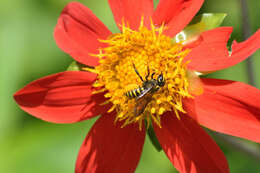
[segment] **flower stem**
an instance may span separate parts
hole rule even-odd
[[[247,0],[240,0],[241,11],[242,17],[242,24],[243,38],[244,40],[248,38],[251,34],[251,28],[249,18],[248,7]],[[255,69],[254,71],[253,62],[253,56],[250,56],[246,61],[247,69],[249,84],[256,86]]]
[[[260,161],[260,156],[259,147],[256,145],[250,144],[246,141],[241,140],[231,136],[226,135],[212,131],[209,131],[210,135],[211,134],[218,139],[224,144],[229,147],[229,148],[233,150],[234,149],[249,156],[250,157],[255,159],[259,161]]]

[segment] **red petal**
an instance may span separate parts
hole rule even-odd
[[[224,133],[248,139],[256,142],[260,142],[260,90],[249,85],[239,82],[223,80],[215,79],[202,79],[204,86],[204,92],[202,95],[195,97],[195,100],[191,99],[184,102],[185,108],[189,115],[191,116],[201,124],[213,130]]]
[[[145,137],[145,129],[139,131],[137,124],[131,124],[123,128],[121,128],[122,123],[117,122],[115,125],[114,118],[116,117],[111,114],[107,114],[101,117],[94,125],[88,134],[80,149],[76,165],[76,173],[132,173],[134,172],[139,161],[143,146]]]
[[[44,120],[56,123],[71,123],[76,122],[90,118],[98,115],[106,111],[108,107],[100,106],[99,104],[105,101],[103,94],[98,94],[94,95],[90,94],[94,91],[92,84],[96,79],[96,75],[92,73],[87,72],[73,71],[68,72],[64,72],[51,75],[37,80],[29,84],[14,94],[14,98],[21,108],[25,111],[34,116]]]
[[[144,17],[144,24],[149,27],[150,21],[149,17],[152,15],[153,11],[153,0],[109,0],[110,7],[113,13],[115,21],[117,21],[116,22],[120,29],[121,28],[120,26],[123,20],[128,24],[131,26],[129,27],[136,30],[136,28],[137,30],[139,26],[141,21],[141,18]]]
[[[160,25],[164,23],[168,28],[164,33],[172,37],[174,36],[184,28],[192,19],[201,7],[204,1],[205,0],[160,0],[160,1],[153,15],[153,20],[156,25]]]
[[[193,71],[187,70],[187,77],[189,84],[188,88],[188,92],[193,95],[201,95],[203,92],[203,83],[201,81],[199,76]]]
[[[188,48],[192,46],[192,50],[188,56],[186,60],[192,60],[188,65],[189,68],[194,70],[201,71],[214,71],[223,69],[235,65],[240,62],[244,60],[258,49],[260,48],[260,29],[252,36],[247,40],[243,42],[239,43],[234,42],[232,46],[232,53],[230,56],[227,47],[227,43],[229,39],[230,35],[233,29],[229,27],[222,27],[211,30],[202,33],[199,39],[195,45],[189,45],[188,44]]]
[[[237,60],[233,60],[229,66],[234,65],[242,61],[252,54],[257,50],[260,48],[260,28],[257,32],[244,42],[238,43],[235,40],[232,46],[232,53],[230,58],[235,59]]]
[[[228,173],[229,171],[228,164],[226,160],[224,155],[217,145],[205,131],[193,120],[189,116],[185,115],[181,115],[180,120],[176,118],[176,116],[171,112],[167,112],[162,118],[162,128],[160,128],[154,123],[154,129],[158,139],[164,151],[170,160],[176,168],[178,170],[182,173]]]
[[[81,4],[77,2],[72,2],[67,5],[62,12],[54,32],[54,36],[57,44],[63,51],[69,54],[77,61],[84,64],[91,66],[96,66],[98,63],[98,59],[89,54],[97,54],[99,48],[105,47],[106,45],[98,41],[98,39],[106,39],[111,33],[106,27],[88,8]]]
[[[192,48],[192,50],[186,58],[186,60],[190,60],[190,62],[188,65],[189,68],[194,70],[201,71],[212,71],[213,68],[218,68],[216,62],[216,61],[225,62],[225,60],[228,60],[229,53],[227,49],[227,43],[232,32],[232,27],[222,27],[211,30],[202,33],[200,37],[200,42],[196,47]]]

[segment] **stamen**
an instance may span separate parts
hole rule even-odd
[[[96,94],[105,92],[106,90],[106,88],[103,88],[92,92],[92,94]]]
[[[82,70],[87,71],[94,73],[98,73],[94,68],[88,67],[83,67]]]
[[[147,129],[152,121],[161,128],[161,123],[160,119],[166,111],[173,111],[179,120],[181,113],[185,113],[182,103],[184,97],[192,98],[191,91],[195,90],[189,82],[197,77],[187,74],[187,62],[183,62],[185,58],[191,50],[184,49],[181,43],[173,43],[170,37],[163,34],[165,28],[164,24],[160,27],[156,27],[151,20],[150,29],[146,28],[142,17],[138,31],[130,29],[122,20],[122,33],[113,34],[106,40],[99,40],[102,42],[108,44],[108,47],[99,50],[99,54],[94,55],[100,59],[99,64],[95,69],[84,68],[84,70],[93,72],[98,74],[97,80],[93,86],[99,88],[94,94],[106,91],[105,97],[109,100],[103,104],[112,103],[113,105],[108,112],[116,111],[117,115],[114,122],[123,121],[122,127],[132,123],[138,123],[140,131],[145,120],[147,123]],[[156,87],[153,92],[149,91],[140,97],[140,91],[147,89],[145,81],[155,80],[156,81],[159,75],[163,75],[165,85]],[[195,89],[199,87],[199,81]],[[129,92],[127,97],[127,92]]]

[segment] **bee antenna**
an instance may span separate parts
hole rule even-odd
[[[150,76],[150,70],[148,65],[147,68],[147,75],[145,77],[146,81],[148,81],[148,77]]]
[[[156,72],[152,73],[151,78],[151,79],[155,79],[153,78],[155,74],[155,73]]]
[[[132,63],[135,71],[137,75],[138,75],[142,82],[143,81],[144,81],[140,74],[136,68],[135,64],[133,63]]]

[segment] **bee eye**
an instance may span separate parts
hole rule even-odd
[[[164,86],[165,83],[164,80],[162,73],[161,75],[159,75],[157,79],[159,87],[160,86]]]
[[[163,81],[163,76],[161,75],[158,76],[158,81],[161,82]]]

